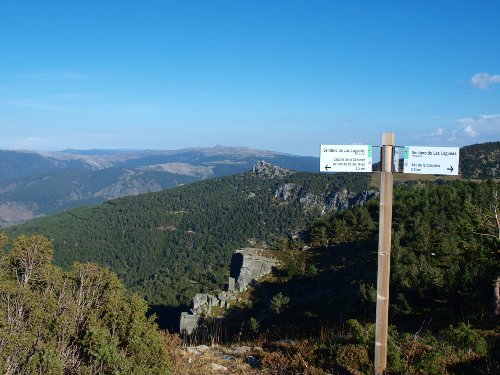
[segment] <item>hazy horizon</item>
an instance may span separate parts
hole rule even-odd
[[[382,133],[394,131],[397,145],[460,146],[500,140],[500,49],[494,47],[498,42],[498,18],[500,3],[481,1],[472,3],[447,0],[438,2],[361,2],[340,4],[328,1],[286,1],[152,2],[145,4],[130,1],[70,3],[56,1],[42,2],[22,1],[0,1],[0,43],[2,50],[0,85],[0,148],[55,151],[65,149],[157,149],[170,150],[224,144],[298,155],[317,156],[320,144],[380,144]]]

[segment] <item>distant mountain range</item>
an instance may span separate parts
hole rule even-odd
[[[299,171],[316,171],[318,167],[318,158],[292,155],[274,152],[232,147],[217,146],[210,148],[196,148],[171,151],[145,150],[76,150],[70,149],[59,152],[7,151],[0,149],[0,226],[6,226],[78,206],[98,203],[118,197],[157,191],[204,179],[247,172],[257,161],[264,160],[283,167]]]
[[[108,150],[104,149],[84,150],[69,149],[58,152],[10,151],[0,150],[0,227],[12,225],[37,217],[62,211],[74,207],[98,203],[119,197],[157,191],[209,178],[237,174],[249,171],[256,162],[263,160],[291,170],[307,172],[319,172],[319,158],[295,155],[237,147],[216,146],[209,148],[193,148],[177,150]],[[500,141],[468,146],[461,148],[461,175],[465,178],[498,178],[500,171]]]

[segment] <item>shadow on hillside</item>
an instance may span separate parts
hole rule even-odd
[[[296,256],[288,259],[286,267],[273,269],[273,276],[270,280],[257,283],[249,292],[249,300],[232,307],[227,313],[226,322],[228,337],[237,337],[257,331],[266,332],[276,337],[298,338],[319,335],[321,330],[327,327],[339,326],[349,319],[357,319],[364,322],[374,322],[376,293],[375,289],[377,264],[376,246],[373,241],[364,240],[334,247],[316,249],[308,253],[296,252]],[[279,302],[276,296],[281,293],[285,298],[282,307],[276,306]],[[258,329],[252,326],[251,319],[258,321]],[[363,295],[360,291],[361,284],[366,290]]]
[[[257,282],[247,293],[249,299],[232,306],[222,320],[216,320],[216,325],[223,325],[225,340],[234,341],[257,332],[269,332],[278,337],[304,337],[319,334],[320,330],[326,326],[337,326],[348,319],[355,318],[365,322],[374,319],[375,307],[369,302],[360,300],[359,284],[367,281],[376,282],[376,252],[373,247],[373,241],[357,241],[349,244],[326,248],[321,248],[304,253],[298,252],[299,257],[307,258],[302,264],[273,269],[272,281]],[[156,314],[156,321],[161,329],[179,333],[180,313],[190,311],[188,306],[173,307],[162,305],[151,305],[147,315]],[[273,297],[280,293],[291,300],[278,314],[270,307]],[[308,274],[307,269],[312,264],[316,270],[313,274]],[[251,327],[251,318],[258,322],[259,328]]]
[[[298,338],[316,336],[326,328],[341,330],[348,319],[355,319],[362,323],[375,323],[377,266],[377,244],[375,238],[370,238],[342,244],[303,251],[286,251],[282,253],[284,266],[273,269],[273,275],[265,280],[257,283],[251,289],[244,293],[245,298],[235,304],[228,310],[222,322],[217,319],[217,324],[222,325],[225,338],[231,340],[266,332],[276,337],[294,337]],[[454,311],[449,301],[436,299],[433,295],[425,299],[414,297],[411,291],[405,295],[409,304],[404,310],[404,305],[398,298],[398,285],[391,285],[391,304],[389,310],[389,322],[401,331],[408,332],[419,332],[423,327],[433,332],[458,322],[461,316]],[[190,310],[186,306],[175,308],[163,306],[151,306],[150,313],[157,313],[159,326],[172,332],[179,332],[179,321],[181,312]],[[276,306],[276,299],[280,293],[282,306]]]
[[[154,314],[156,315],[156,321],[160,329],[165,330],[172,333],[178,333],[180,329],[179,330],[180,317],[181,313],[189,311],[189,307],[183,305],[183,306],[174,307],[162,305],[153,305],[149,307],[147,314],[148,317]]]
[[[448,367],[448,371],[454,374],[500,374],[500,363],[497,356],[492,362],[484,358],[476,359],[472,359],[468,361],[461,362]]]

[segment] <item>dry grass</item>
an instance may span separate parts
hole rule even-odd
[[[186,347],[178,335],[165,333],[165,343],[171,358],[172,374],[179,375],[229,374],[240,375],[295,375],[299,374],[310,375],[323,375],[327,373],[320,366],[319,357],[326,347],[315,340],[306,339],[294,340],[283,340],[273,341],[264,335],[252,342],[240,343],[236,346],[196,346]],[[253,368],[246,362],[249,355],[261,362],[261,368]],[[345,374],[359,374],[356,370],[351,370],[347,367],[341,367]],[[330,338],[333,333],[328,330],[323,330],[324,338]],[[238,352],[242,348],[246,348],[243,352]],[[217,365],[225,367],[217,369]]]
[[[252,348],[245,353],[235,354],[233,349],[229,347],[218,346],[204,347],[185,347],[179,336],[175,334],[164,333],[165,343],[169,353],[171,361],[172,374],[177,375],[190,375],[194,374],[199,375],[211,374],[250,375],[260,375],[269,374],[269,372],[259,369],[253,369],[246,361],[247,356],[256,356],[260,354],[261,349],[257,348]],[[214,369],[213,364],[223,366],[223,368]]]

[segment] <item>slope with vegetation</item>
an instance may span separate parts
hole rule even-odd
[[[500,184],[490,180],[486,182],[415,183],[398,186],[395,190],[393,233],[389,345],[389,374],[497,374],[500,370],[500,330],[498,313],[495,309],[499,302],[494,290],[500,274],[500,225],[498,221]],[[352,374],[368,374],[373,372],[376,291],[378,202],[373,201],[366,206],[359,207],[322,219],[310,227],[307,242],[310,248],[301,250],[287,248],[278,253],[283,264],[269,279],[263,281],[221,321],[215,321],[227,333],[226,340],[248,340],[248,346],[262,346],[265,350],[252,352],[270,373],[291,374],[297,373],[320,374],[329,373]],[[211,328],[209,324],[206,331],[200,330],[198,338],[202,339]]]
[[[11,252],[0,260],[0,374],[168,374],[170,365],[164,339],[151,318],[146,318],[147,304],[140,296],[128,294],[117,277],[108,270],[94,264],[75,263],[68,273],[51,264],[52,244],[43,236],[19,236],[13,242]],[[6,235],[0,234],[1,245],[5,245]]]
[[[248,352],[262,368],[254,373],[289,374],[372,374],[376,290],[378,202],[374,200],[360,207],[324,215],[325,208],[341,199],[343,190],[358,192],[368,189],[370,175],[319,175],[299,173],[265,177],[249,173],[244,175],[214,179],[162,192],[114,200],[99,206],[78,209],[9,229],[12,235],[42,233],[53,239],[56,262],[66,270],[51,273],[65,275],[63,285],[72,285],[79,263],[70,268],[75,260],[98,262],[116,271],[128,287],[146,296],[150,304],[178,305],[187,303],[196,292],[210,292],[222,286],[229,273],[229,258],[234,249],[248,245],[266,245],[274,248],[283,265],[254,289],[221,319],[207,322],[189,342],[234,344],[244,342],[251,348]],[[433,183],[419,181],[399,184],[395,187],[390,311],[389,372],[395,374],[495,374],[500,372],[500,334],[498,308],[500,301],[493,287],[498,288],[500,264],[499,183],[494,180],[476,182],[460,181],[447,182],[439,180]],[[99,341],[110,336],[106,327],[97,329],[96,341],[104,348],[102,352],[82,351],[93,356],[84,364],[96,372],[97,364],[111,371],[117,362],[135,367],[135,359],[127,358],[127,338]],[[174,373],[191,373],[193,355],[179,357],[177,336],[168,335]],[[53,358],[41,346],[31,350],[42,358]],[[15,256],[18,245],[14,244],[7,258]],[[1,275],[15,280],[11,271]],[[462,173],[475,169],[469,165]],[[103,318],[105,326],[112,318]],[[50,340],[41,333],[40,340]],[[33,319],[29,326],[38,326]]]
[[[339,205],[349,206],[349,192],[360,192],[367,189],[370,176],[341,174],[333,175],[295,173],[272,177],[248,173],[246,174],[212,179],[160,192],[113,200],[99,206],[79,208],[49,217],[37,219],[8,230],[14,235],[22,233],[41,233],[54,241],[55,263],[66,269],[75,261],[93,261],[110,268],[122,279],[127,287],[144,295],[150,304],[173,306],[188,304],[195,293],[210,290],[227,280],[230,257],[235,249],[253,244],[271,244],[295,234],[321,215],[323,209],[334,209]]]
[[[496,142],[491,142],[466,146],[460,150],[460,164],[463,178],[479,179],[492,178],[500,178],[500,141]]]
[[[319,169],[318,158],[290,155],[281,153],[243,148],[218,146],[210,148],[197,148],[171,151],[149,150],[66,150],[59,152],[0,151],[0,226],[8,226],[41,216],[58,212],[79,206],[99,203],[113,198],[160,190],[204,179],[242,173],[250,169],[257,161],[264,160],[282,167],[298,171],[315,172]],[[460,165],[461,175],[465,178],[498,178],[500,163],[500,141],[462,147],[460,154]]]
[[[246,172],[257,160],[267,160],[286,168],[302,171],[313,171],[317,169],[317,158],[291,155],[274,152],[232,147],[217,146],[212,148],[196,148],[172,151],[150,150],[121,151],[117,150],[67,150],[60,152],[0,151],[0,226],[12,225],[36,217],[62,211],[74,207],[98,203],[114,198],[165,189],[203,179]]]

